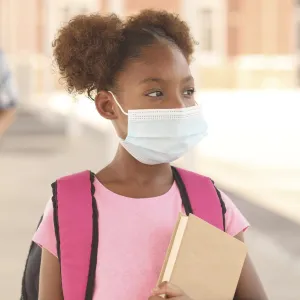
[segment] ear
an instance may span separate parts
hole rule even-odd
[[[114,102],[114,101],[111,94],[106,91],[101,91],[96,95],[95,100],[95,105],[97,110],[100,115],[106,119],[110,120],[114,120],[117,119],[117,115],[114,108],[115,107]]]

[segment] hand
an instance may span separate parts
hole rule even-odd
[[[157,300],[162,299],[161,296],[166,295],[167,300],[168,299],[171,298],[174,300],[193,300],[185,294],[181,289],[176,286],[172,284],[167,282],[162,282],[157,288],[153,289],[152,294],[152,296],[147,300]]]

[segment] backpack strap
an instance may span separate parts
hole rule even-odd
[[[225,231],[225,218],[226,208],[220,193],[216,188],[213,181],[209,178],[183,169],[177,168],[172,167],[173,175],[179,189],[185,210],[187,214],[192,213],[214,226],[221,230]]]
[[[96,202],[94,195],[95,189],[93,184],[95,175],[88,171],[79,173],[61,178],[52,184],[53,194],[52,200],[54,211],[54,224],[57,243],[57,252],[60,263],[61,271],[63,295],[65,300],[92,300],[94,287],[96,265],[97,261],[98,235],[98,212]]]

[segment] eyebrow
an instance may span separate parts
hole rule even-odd
[[[146,78],[139,82],[139,84],[143,84],[149,82],[163,82],[167,81],[161,78],[149,77],[151,78]],[[186,77],[181,80],[182,83],[185,83],[189,81],[193,81],[194,80],[193,76],[190,75]]]

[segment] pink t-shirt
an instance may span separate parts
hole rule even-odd
[[[182,201],[177,186],[175,182],[167,193],[161,196],[150,198],[134,199],[115,194],[103,186],[99,181],[95,180],[95,195],[99,212],[99,242],[94,295],[93,299],[97,300],[104,299],[109,299],[135,300],[148,299],[152,290],[156,285],[173,229],[177,220],[178,214],[182,209]],[[32,240],[57,256],[52,204],[50,200],[46,207],[43,220]],[[222,192],[222,197],[227,209],[226,216],[226,232],[233,236],[246,229],[249,225],[247,221],[228,197]]]

